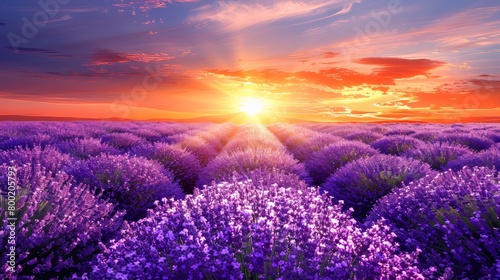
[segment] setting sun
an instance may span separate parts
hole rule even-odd
[[[241,105],[240,110],[248,115],[253,117],[263,112],[265,108],[265,104],[262,99],[254,98],[247,98],[242,101]]]

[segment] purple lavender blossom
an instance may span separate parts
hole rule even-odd
[[[200,162],[202,166],[205,166],[218,155],[217,148],[212,145],[201,138],[201,137],[195,136],[184,139],[176,144],[182,148],[184,148],[194,154]]]
[[[115,212],[113,205],[102,200],[97,197],[85,186],[72,184],[72,180],[67,174],[60,172],[52,174],[38,165],[32,166],[28,163],[24,165],[18,165],[16,176],[25,178],[18,183],[15,215],[17,219],[15,223],[16,231],[15,239],[16,255],[16,264],[15,273],[10,272],[7,268],[7,250],[12,245],[7,243],[7,237],[10,233],[7,221],[7,180],[7,176],[0,176],[0,188],[2,192],[0,199],[2,210],[0,214],[0,240],[1,264],[0,279],[45,279],[68,276],[75,272],[88,270],[89,261],[99,250],[98,243],[116,232],[122,224],[121,217],[124,214]],[[8,165],[0,165],[0,174],[8,174]]]
[[[48,146],[44,148],[40,146],[34,146],[32,149],[18,147],[12,150],[0,151],[0,164],[9,164],[12,162],[13,164],[21,166],[26,164],[30,164],[33,168],[37,165],[41,165],[45,169],[50,172],[55,173],[59,172],[63,167],[68,165],[72,162],[68,155],[60,153],[59,151],[52,147]]]
[[[412,137],[425,142],[433,142],[439,137],[439,133],[427,131],[421,131],[423,132],[418,132],[410,136],[412,136]]]
[[[131,157],[127,155],[110,155],[102,154],[85,161],[76,162],[72,167],[67,169],[68,173],[73,176],[78,183],[83,183],[89,186],[98,193],[102,193],[103,199],[109,199],[116,204],[119,209],[124,209],[128,212],[125,217],[128,220],[136,220],[144,216],[147,209],[153,207],[153,202],[164,197],[182,198],[184,195],[177,183],[173,181],[173,176],[171,172],[163,167],[157,162],[140,157]]]
[[[378,152],[369,146],[365,144],[357,142],[342,141],[326,146],[319,151],[313,154],[305,164],[307,170],[315,185],[322,185],[327,180],[330,175],[334,174],[336,170],[354,160],[376,155]]]
[[[433,266],[436,270],[436,275],[444,272],[447,267],[452,268],[456,279],[497,279],[499,275],[498,264],[500,260],[500,201],[499,197],[500,189],[494,170],[483,167],[470,168],[465,166],[460,172],[449,171],[433,176],[428,176],[399,189],[381,199],[371,212],[368,221],[375,221],[382,217],[390,223],[404,249],[411,251],[419,247],[422,251],[420,257],[422,270]]]
[[[400,156],[406,151],[416,148],[418,146],[423,144],[423,142],[419,140],[409,136],[402,136],[399,135],[395,136],[388,136],[380,139],[372,143],[371,146],[376,149],[385,154]]]
[[[472,167],[477,166],[481,166],[491,168],[495,168],[498,172],[500,169],[500,149],[496,146],[492,146],[492,148],[483,151],[475,154],[467,154],[460,157],[453,161],[451,161],[446,165],[445,170],[450,169],[456,171],[461,169],[466,166]]]
[[[102,138],[102,142],[123,151],[127,151],[134,147],[135,146],[140,144],[144,142],[145,140],[131,133],[118,133],[114,132],[116,133],[111,133],[103,136]]]
[[[214,180],[218,182],[228,180],[235,174],[243,174],[253,170],[262,169],[270,171],[279,170],[300,175],[303,179],[307,179],[307,173],[304,168],[304,165],[299,163],[289,154],[282,150],[277,151],[273,148],[261,147],[263,148],[253,149],[249,148],[244,150],[239,150],[226,153],[224,152],[220,154],[203,170],[197,185],[199,187],[209,183]]]
[[[308,187],[299,181],[298,185],[278,186],[274,184],[262,184],[260,176],[256,176],[255,180],[237,181],[210,186],[187,197],[185,201],[163,200],[145,219],[125,225],[121,239],[114,241],[98,258],[89,277],[97,279],[133,278],[170,279],[279,279],[365,279],[369,278],[390,279],[397,277],[404,279],[424,279],[416,265],[417,253],[400,253],[387,226],[380,222],[363,231],[349,214],[341,211],[342,204],[333,205],[326,195],[320,195],[316,189]],[[274,174],[278,182],[281,175]]]
[[[399,135],[408,136],[413,134],[417,132],[416,131],[410,128],[398,128],[393,130],[392,130],[385,133],[385,136],[390,136]]]
[[[59,151],[70,155],[78,159],[89,159],[90,157],[97,156],[102,153],[113,155],[121,153],[113,147],[112,147],[105,143],[102,143],[99,139],[91,138],[84,139],[74,139],[67,141],[61,142],[56,145]]]
[[[400,157],[385,155],[379,155],[371,157],[357,160],[350,163],[341,168],[327,180],[323,186],[323,190],[328,192],[336,201],[344,200],[346,208],[354,208],[353,216],[360,220],[364,219],[377,200],[388,194],[394,189],[401,187],[401,183],[408,183],[433,173],[429,165],[416,160]]]
[[[54,143],[53,139],[49,136],[44,134],[33,134],[26,136],[12,137],[0,143],[0,150],[4,150],[15,149],[19,147],[27,149],[31,149],[36,146],[40,146],[44,148],[49,145]]]
[[[229,142],[228,142],[224,148],[224,152],[229,152],[234,150],[253,149],[257,149],[264,146],[270,148],[277,150],[285,151],[286,149],[283,145],[267,128],[258,126],[246,126],[236,132]]]
[[[140,128],[132,131],[132,133],[141,138],[146,140],[150,142],[154,142],[159,141],[162,139],[162,135],[158,132],[154,130],[148,126],[143,126]]]
[[[457,144],[466,146],[473,150],[477,152],[489,149],[494,143],[493,141],[485,137],[470,133],[454,133],[452,134],[444,134],[439,137],[436,141],[445,142],[451,142]]]
[[[201,170],[201,167],[200,163],[196,157],[188,151],[180,147],[157,142],[153,144],[140,145],[133,148],[131,152],[132,154],[154,160],[163,165],[166,169],[170,170],[184,191],[184,192],[189,194],[192,193]]]
[[[456,159],[459,157],[472,154],[473,152],[467,148],[463,146],[446,142],[437,142],[435,143],[427,143],[419,146],[413,149],[410,149],[404,152],[403,155],[404,156],[416,159],[429,164],[434,170],[442,170],[447,164],[447,163]]]
[[[362,142],[366,144],[370,144],[383,137],[383,135],[375,132],[369,131],[358,131],[360,132],[355,132],[348,134],[345,138],[345,139],[354,141],[358,141]]]
[[[306,128],[296,127],[289,125],[275,125],[269,127],[270,131],[288,148],[289,152],[293,154],[294,158],[301,162],[303,162],[309,158],[313,153],[322,149],[323,147],[333,143],[342,141],[345,139],[333,135],[315,132]]]

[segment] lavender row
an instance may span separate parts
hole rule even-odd
[[[104,133],[87,133],[80,123],[0,123],[2,129],[0,143],[9,144],[0,148],[2,223],[0,237],[2,241],[2,265],[6,263],[7,234],[5,192],[7,185],[7,166],[18,166],[18,220],[17,275],[11,274],[4,265],[0,276],[4,278],[86,277],[92,279],[190,279],[249,279],[264,278],[301,279],[319,278],[324,279],[493,279],[500,277],[499,199],[500,187],[498,177],[499,160],[498,125],[360,125],[276,124],[271,126],[222,124],[164,125],[160,138],[143,130],[142,123],[113,123],[113,130],[104,123],[96,123],[90,130]],[[50,140],[11,147],[19,139],[25,144],[29,137]],[[80,131],[60,131],[67,124]]]
[[[257,169],[266,170],[270,172],[277,170],[282,170],[286,172],[296,174],[300,176],[304,179],[308,179],[304,166],[297,161],[288,153],[286,149],[281,143],[265,126],[259,125],[246,125],[240,127],[224,147],[219,155],[210,162],[202,171],[197,186],[209,185],[212,181],[221,182],[219,181],[230,180],[233,176],[242,177],[247,173]]]

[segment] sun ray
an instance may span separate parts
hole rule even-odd
[[[255,117],[260,114],[264,112],[266,106],[265,102],[261,99],[253,97],[245,97],[241,102],[240,107],[240,111],[245,113],[249,116],[251,117]]]

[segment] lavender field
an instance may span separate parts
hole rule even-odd
[[[500,279],[500,185],[498,177],[500,166],[500,124],[326,124],[316,123],[247,125],[202,123],[189,124],[140,122],[0,122],[0,187],[2,192],[0,222],[1,266],[0,279],[316,279]]]

